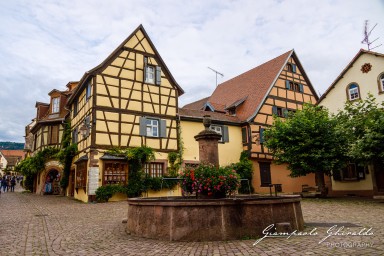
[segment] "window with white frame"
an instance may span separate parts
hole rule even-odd
[[[151,162],[145,164],[144,169],[145,173],[150,177],[162,177],[164,174],[164,163],[160,162]]]
[[[380,77],[380,86],[381,92],[384,92],[384,75],[383,73]]]
[[[350,100],[355,100],[360,98],[359,93],[359,89],[357,84],[350,84],[348,88],[349,101]]]
[[[212,130],[221,135],[222,135],[222,136],[219,141],[219,142],[223,142],[223,135],[222,126],[212,125],[210,127],[211,131]]]
[[[58,113],[60,109],[60,97],[55,97],[57,98],[53,98],[52,101],[52,113]]]
[[[156,119],[146,119],[146,135],[152,137],[159,137],[159,121]]]
[[[153,66],[148,65],[144,68],[146,68],[145,76],[146,74],[145,81],[146,83],[150,83],[154,84],[155,80],[155,67]]]

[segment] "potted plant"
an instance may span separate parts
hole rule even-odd
[[[196,168],[186,168],[179,176],[183,179],[182,186],[183,191],[191,193],[196,192],[196,195],[201,198],[223,198],[233,193],[237,190],[240,185],[240,178],[236,171],[229,167],[218,167],[211,165],[205,165],[201,164]]]

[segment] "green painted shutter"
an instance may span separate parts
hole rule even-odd
[[[290,81],[286,80],[286,89],[290,90],[291,89],[290,86]]]
[[[281,111],[283,111],[283,115],[286,119],[288,116],[288,109],[285,108]]]
[[[299,92],[303,93],[303,85],[301,84],[299,84]]]
[[[264,135],[264,128],[260,128],[260,135],[259,133],[260,139],[260,144],[263,144],[265,142]]]
[[[292,66],[292,72],[295,73],[296,73],[296,65],[295,64],[291,64]]]
[[[273,106],[272,109],[272,113],[275,115],[277,115],[277,106]]]
[[[156,66],[156,79],[155,83],[156,85],[160,85],[161,83],[161,68],[160,66]]]
[[[159,120],[160,126],[160,136],[158,137],[165,138],[167,137],[166,130],[166,120]]]
[[[225,142],[229,142],[229,135],[228,126],[222,126],[223,133],[222,136],[222,140],[225,144]]]
[[[140,131],[140,136],[146,136],[146,118],[144,117],[140,117],[139,122],[140,122],[140,126],[139,133]]]

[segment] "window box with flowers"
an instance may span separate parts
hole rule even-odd
[[[233,168],[225,167],[217,167],[210,165],[200,165],[196,168],[187,168],[180,174],[180,178],[183,179],[182,186],[183,191],[190,193],[196,192],[197,197],[202,198],[223,198],[236,192],[240,185],[240,177]]]

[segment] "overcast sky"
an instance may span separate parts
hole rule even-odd
[[[379,22],[372,34],[372,40],[380,36],[379,42],[384,44],[384,1],[374,0],[315,1],[303,0],[251,0],[247,1],[207,0],[130,1],[126,0],[80,0],[74,1],[32,0],[0,0],[0,141],[24,142],[24,128],[36,114],[35,101],[49,102],[48,93],[53,89],[65,90],[67,82],[79,80],[85,72],[100,64],[139,24],[143,25],[169,69],[185,93],[179,100],[181,106],[211,94],[215,87],[215,73],[206,67],[210,67],[224,74],[224,77],[218,77],[219,84],[292,49],[296,51],[310,80],[319,94],[323,93],[326,89],[361,48],[367,48],[361,42],[363,38],[364,21],[369,20],[371,27]],[[384,46],[374,50],[384,53]]]

